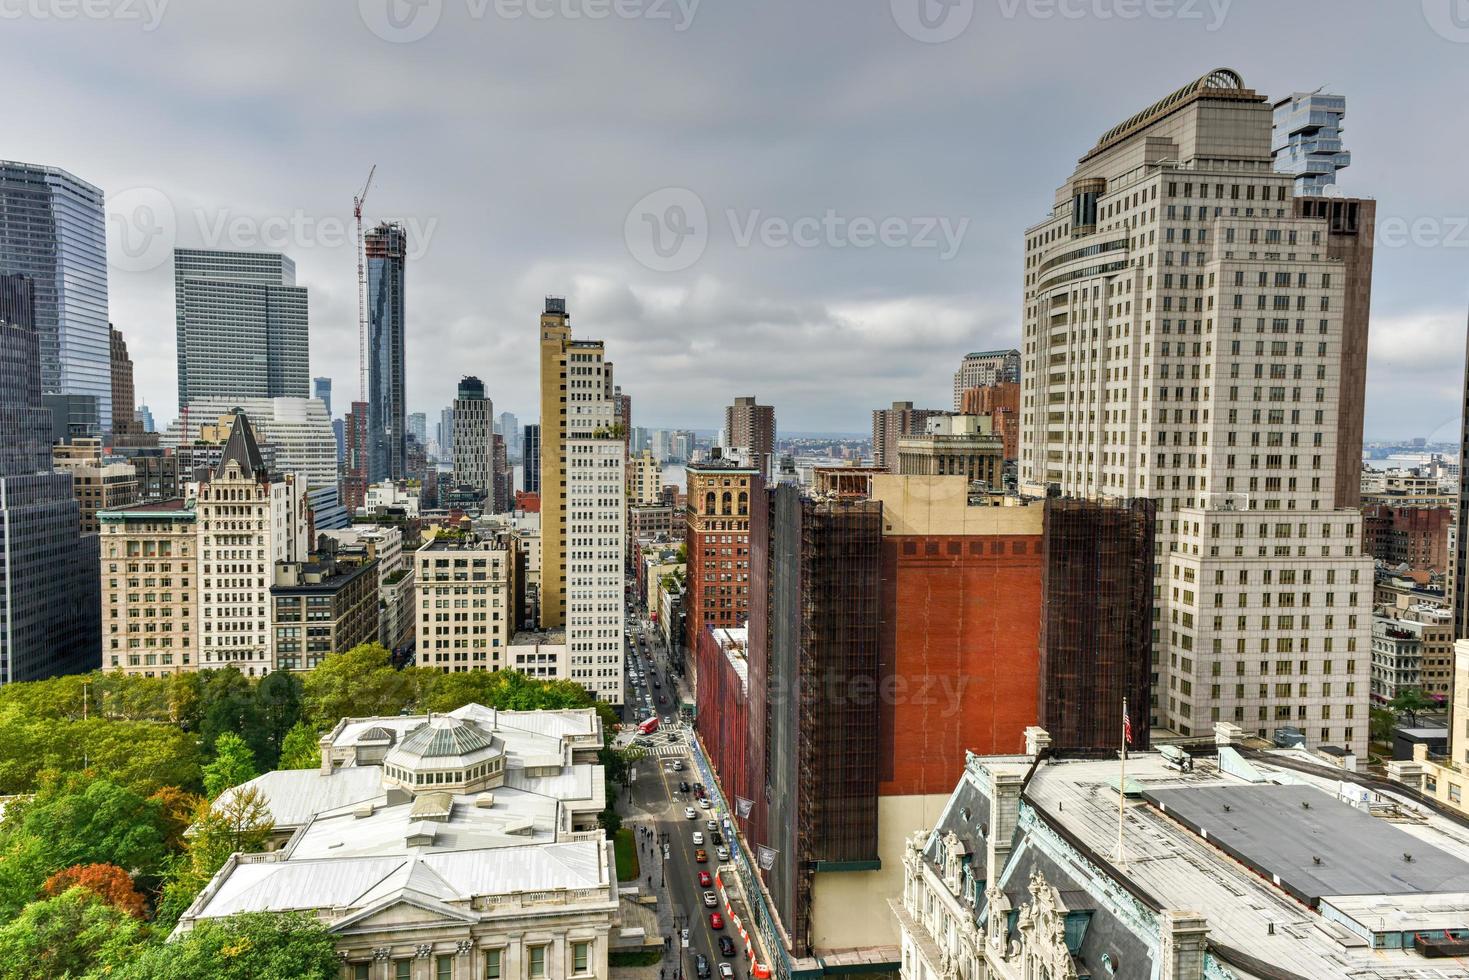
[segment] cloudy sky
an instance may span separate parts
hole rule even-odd
[[[140,393],[164,424],[176,401],[170,246],[268,248],[287,251],[311,292],[312,372],[335,378],[339,407],[356,393],[355,264],[350,232],[351,200],[375,162],[367,220],[404,220],[416,244],[408,281],[408,408],[437,414],[464,372],[484,377],[498,408],[534,415],[536,318],[545,293],[566,294],[577,334],[606,339],[639,425],[716,427],[730,398],[749,393],[776,405],[782,430],[865,431],[871,409],[899,398],[946,406],[955,362],[967,350],[1018,344],[1022,229],[1042,218],[1056,188],[1101,132],[1207,69],[1228,65],[1270,97],[1322,87],[1348,96],[1346,143],[1355,156],[1342,190],[1379,199],[1367,437],[1455,437],[1463,353],[1469,232],[1464,95],[1469,89],[1469,4],[1430,0],[922,0],[780,0],[0,0],[6,61],[3,157],[63,166],[109,194],[112,319],[130,340]]]

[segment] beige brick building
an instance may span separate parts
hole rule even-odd
[[[1047,218],[1026,231],[1020,466],[1021,485],[1077,496],[1148,496],[1159,500],[1155,570],[1154,723],[1187,735],[1208,733],[1215,722],[1229,722],[1263,735],[1282,725],[1300,728],[1312,746],[1327,743],[1366,752],[1372,567],[1360,550],[1360,513],[1336,504],[1342,403],[1363,397],[1354,375],[1344,380],[1347,298],[1364,292],[1351,278],[1366,273],[1333,254],[1329,219],[1298,215],[1289,176],[1271,170],[1271,105],[1228,69],[1201,77],[1104,133],[1057,192]]]
[[[500,669],[510,665],[507,656],[514,627],[516,559],[514,538],[507,530],[483,535],[470,532],[441,531],[422,545],[415,555],[415,585],[417,592],[417,665],[447,672]]]
[[[182,498],[100,512],[102,625],[104,669],[154,677],[198,669],[198,567],[196,510]]]

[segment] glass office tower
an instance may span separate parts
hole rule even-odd
[[[86,421],[99,432],[111,429],[111,379],[106,228],[103,191],[59,168],[0,160],[0,275],[19,274],[32,280],[34,293],[34,327],[38,343],[40,379],[43,395],[70,395],[95,400],[95,418]]]
[[[308,290],[297,286],[294,261],[280,253],[174,249],[179,406],[204,397],[309,397]]]
[[[366,233],[365,241],[368,285],[367,299],[369,322],[368,347],[368,479],[370,483],[404,479],[406,458],[406,423],[404,369],[404,279],[407,242],[404,226],[394,223],[383,223]]]

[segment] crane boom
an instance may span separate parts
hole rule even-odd
[[[356,239],[359,312],[358,322],[359,342],[359,401],[367,401],[366,374],[367,319],[366,306],[365,245],[362,218],[363,207],[375,173],[376,165],[372,164],[360,193],[354,197],[353,207],[356,226]]]

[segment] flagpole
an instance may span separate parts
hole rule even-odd
[[[1126,862],[1124,850],[1124,825],[1126,792],[1125,781],[1125,767],[1127,756],[1127,738],[1128,716],[1127,701],[1124,696],[1123,703],[1122,740],[1120,762],[1118,792],[1119,805],[1118,822],[1118,841],[1117,856],[1119,864],[1125,867]]]

